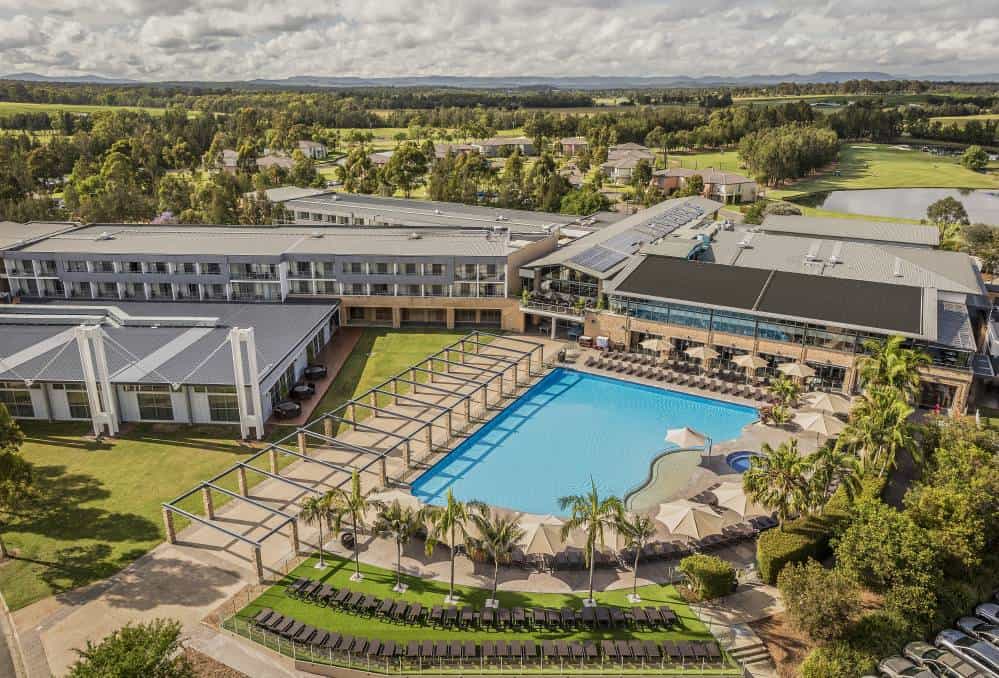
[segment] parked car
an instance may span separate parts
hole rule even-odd
[[[975,609],[975,614],[979,617],[987,621],[992,624],[999,624],[999,604],[990,602],[979,604]]]
[[[935,671],[937,675],[946,678],[975,678],[981,675],[981,671],[950,651],[938,648],[928,643],[921,641],[907,643],[903,651],[904,656],[916,663]]]
[[[973,637],[990,642],[994,645],[999,645],[999,627],[976,617],[966,616],[957,620],[956,625],[958,629]]]
[[[298,384],[292,387],[290,393],[291,398],[298,400],[302,400],[310,398],[315,395],[315,385],[311,383],[304,383],[302,384]]]
[[[952,629],[946,629],[937,634],[934,642],[939,647],[944,648],[956,654],[990,678],[999,678],[999,649],[986,642],[971,637],[960,631]]]
[[[925,668],[921,667],[904,657],[897,655],[881,660],[878,665],[878,669],[889,678],[936,678],[932,672]]]
[[[298,403],[290,400],[280,402],[273,407],[273,415],[279,419],[287,419],[294,418],[300,415],[302,411],[302,406]]]
[[[304,377],[308,379],[321,379],[327,376],[328,372],[327,367],[322,364],[309,364],[304,371]]]

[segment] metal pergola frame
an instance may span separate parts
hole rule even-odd
[[[447,372],[437,372],[420,367],[414,367],[410,369],[417,371],[433,375],[450,378],[463,382],[466,384],[472,384],[477,387],[472,391],[474,393],[483,388],[487,388],[496,377],[495,375],[484,381],[480,381],[468,378]],[[400,378],[400,380],[424,386],[434,387],[432,384],[426,384]]]

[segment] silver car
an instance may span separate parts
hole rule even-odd
[[[999,645],[999,626],[986,622],[976,617],[966,616],[957,620],[956,625],[958,629],[973,637],[990,642],[994,645]]]
[[[878,663],[878,668],[883,674],[889,678],[936,678],[932,672],[915,664],[911,661],[901,656],[896,655],[882,660]]]
[[[975,614],[979,617],[987,621],[992,624],[999,624],[999,604],[991,602],[979,604],[975,609]]]
[[[990,678],[999,678],[999,649],[986,642],[978,640],[954,629],[946,629],[937,634],[934,642],[939,647],[952,651],[973,666],[977,668]]]
[[[981,671],[950,651],[941,649],[922,641],[915,641],[907,644],[903,650],[903,654],[912,661],[920,665],[933,670],[936,674],[945,678],[977,678],[983,675]]]

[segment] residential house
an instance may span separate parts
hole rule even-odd
[[[577,137],[567,137],[560,140],[561,149],[563,154],[567,156],[571,156],[578,155],[588,150],[589,146],[588,142],[585,137],[575,136]]]
[[[294,161],[290,157],[281,155],[269,154],[257,158],[256,163],[259,170],[265,170],[272,167],[278,167],[289,171],[294,165]]]
[[[492,137],[494,138],[473,142],[473,146],[485,157],[494,157],[508,155],[516,148],[523,155],[536,155],[537,152],[532,141],[525,137]]]
[[[297,142],[298,149],[308,158],[315,160],[324,160],[327,156],[327,147],[322,143],[309,140],[301,140]]]
[[[733,203],[752,202],[756,200],[758,192],[758,186],[755,180],[736,173],[726,172],[712,168],[699,169],[681,168],[673,168],[658,170],[653,173],[652,183],[668,193],[684,187],[689,179],[694,175],[698,175],[702,177],[704,184],[703,196],[724,203]]]

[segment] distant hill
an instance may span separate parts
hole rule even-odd
[[[98,75],[90,74],[75,76],[48,76],[30,72],[23,72],[0,76],[0,80],[11,80],[33,82],[52,82],[90,84],[141,84],[141,81],[125,78],[111,78]]]

